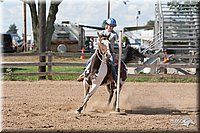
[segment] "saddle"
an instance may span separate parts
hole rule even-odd
[[[108,81],[113,81],[114,78],[112,72],[113,66],[112,66],[113,64],[110,59],[109,61],[108,59],[107,64],[108,68],[108,72],[109,72],[111,73],[107,73],[107,74],[102,83],[101,84],[101,85],[104,84],[108,83]],[[122,60],[121,62],[121,69],[120,76],[122,79],[122,81],[125,81],[127,77],[127,69],[125,64]],[[91,70],[90,68],[89,70],[90,71],[85,74],[88,79],[88,84],[91,84],[91,81],[92,77],[96,75],[97,73],[98,75],[98,68],[94,69],[97,71],[93,72],[95,71],[92,72],[94,74],[91,74]],[[115,66],[116,74],[115,73],[116,77],[115,79],[117,79],[118,65],[118,61],[119,60],[115,59],[114,68]],[[89,67],[91,68],[91,66]]]

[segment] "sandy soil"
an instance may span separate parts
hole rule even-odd
[[[121,112],[125,112],[127,115],[117,115],[111,111],[111,106],[107,107],[106,105],[108,97],[108,93],[104,87],[100,87],[90,100],[84,114],[75,114],[75,111],[81,103],[83,98],[83,88],[81,82],[71,81],[36,81],[32,82],[24,81],[4,81],[2,85],[3,94],[1,98],[3,110],[3,131],[15,130],[38,131],[38,130],[51,131],[108,131],[166,131],[164,130],[173,131],[197,131],[198,127],[197,123],[198,119],[197,104],[197,89],[198,85],[194,83],[138,83],[126,82],[120,96],[120,106]],[[183,125],[185,118],[189,118],[193,122],[188,126]]]

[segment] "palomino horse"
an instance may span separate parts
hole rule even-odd
[[[105,85],[109,93],[108,105],[110,104],[114,93],[115,91],[115,100],[113,106],[114,110],[116,106],[117,94],[116,88],[114,84],[115,84],[112,74],[112,63],[110,60],[111,55],[109,47],[110,43],[109,38],[110,34],[109,36],[103,36],[98,33],[97,33],[99,37],[98,49],[96,51],[94,56],[93,56],[89,70],[89,74],[86,75],[83,81],[84,91],[84,98],[83,102],[79,108],[77,109],[77,113],[81,113],[85,108],[89,99],[96,91],[101,85]],[[127,70],[126,65],[122,62],[121,68],[120,79],[120,84],[119,93],[121,90],[122,86],[124,83],[127,77]],[[127,52],[125,59],[126,61],[126,58],[129,58],[133,55],[129,55],[127,54],[131,54],[131,52]],[[116,70],[118,69],[116,64]],[[128,63],[128,62],[129,61],[125,62]]]

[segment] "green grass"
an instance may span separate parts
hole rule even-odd
[[[179,76],[179,77],[171,75],[172,76],[160,77],[146,77],[145,74],[141,74],[141,77],[128,77],[126,81],[129,82],[175,82],[173,83],[180,82],[186,83],[190,82],[194,82],[192,83],[198,82],[197,78],[196,76],[190,77]],[[14,76],[11,74],[16,73],[28,73],[32,72],[33,73],[37,73],[38,71],[38,67],[30,66],[32,67],[23,67],[7,68],[3,68],[2,71],[3,72],[7,74],[7,76],[3,76],[2,80],[22,81],[34,81],[38,80],[38,76]],[[82,72],[83,68],[84,67],[76,66],[54,66],[52,69],[53,72],[58,72],[77,73],[76,75],[55,76],[53,76],[53,80],[76,80],[78,76],[77,74],[79,74]],[[145,76],[142,76],[143,75]]]
[[[3,80],[9,80],[16,81],[14,80],[23,81],[36,81],[38,80],[38,76],[14,76],[13,73],[36,73],[38,72],[38,68],[37,66],[33,66],[23,67],[19,66],[21,67],[6,68],[2,68],[2,72],[7,74],[7,76],[3,76],[2,79]],[[190,82],[198,82],[197,77],[195,76],[190,77],[182,76],[175,76],[157,77],[148,77],[144,75],[146,74],[141,74],[141,76],[139,77],[133,77],[129,76],[126,81],[129,82],[175,82],[185,82],[183,83]],[[83,68],[84,67],[78,66],[53,66],[52,69],[52,71],[57,73],[61,72],[74,73],[78,73],[75,75],[57,76],[53,76],[53,80],[76,80],[79,74],[82,72]],[[38,57],[36,56],[23,56],[23,58],[19,58],[18,56],[5,56],[2,61],[7,62],[30,62],[30,61],[34,62],[38,62]],[[75,58],[58,57],[54,57],[53,60],[53,62],[67,62],[74,63],[72,62],[86,63],[88,59],[85,56],[85,59]]]
[[[16,67],[14,68],[4,68],[3,67],[2,72],[8,74],[1,79],[6,80],[18,81],[16,80],[22,81],[29,80],[27,81],[31,80],[30,81],[38,80],[38,76],[14,76],[13,73],[37,73],[38,71],[38,67]],[[81,73],[83,71],[83,67],[75,66],[55,66],[52,68],[52,72],[59,73],[59,72],[76,73]],[[73,80],[77,79],[77,76],[53,76],[53,80]],[[46,70],[47,72],[47,67]]]
[[[83,67],[77,66],[65,66],[67,67],[59,66],[55,66],[57,67],[53,67],[52,71],[55,72],[62,72],[75,73],[80,73],[83,69]]]
[[[186,77],[182,76],[184,77],[168,76],[170,77],[160,77],[162,78],[158,77],[152,77],[154,78],[150,77],[139,77],[135,78],[131,77],[132,78],[127,78],[127,80],[125,81],[130,82],[166,82],[179,83],[177,82],[182,83],[196,83],[198,82],[197,77]]]

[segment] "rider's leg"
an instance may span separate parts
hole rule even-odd
[[[112,72],[114,81],[117,83],[117,75],[116,77],[117,73],[116,75],[116,70],[113,64],[112,67]]]
[[[110,59],[112,63],[111,67],[112,66],[111,70],[112,68],[112,72],[113,78],[115,82],[116,83],[117,83],[117,79],[115,65],[114,66],[115,62],[115,54],[113,53]]]

